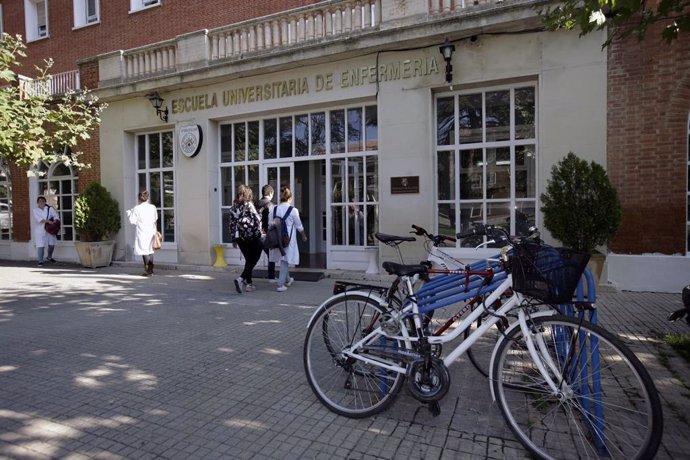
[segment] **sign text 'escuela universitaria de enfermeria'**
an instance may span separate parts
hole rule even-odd
[[[225,90],[220,93],[214,92],[173,99],[171,103],[173,114],[218,108],[219,102],[224,106],[258,102],[281,98],[309,94],[311,87],[316,92],[333,90],[337,84],[341,88],[347,88],[359,86],[381,82],[421,77],[439,73],[438,63],[434,57],[425,59],[410,59],[374,66],[352,68],[336,74],[332,73],[316,74],[311,82],[309,77],[293,78],[264,84]]]

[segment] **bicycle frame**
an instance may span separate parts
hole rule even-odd
[[[528,350],[540,373],[554,394],[558,394],[559,388],[563,382],[556,365],[549,359],[543,359],[549,355],[539,351],[545,349],[545,344],[538,341],[536,345],[532,338],[524,309],[520,309],[518,313],[518,322],[512,326],[521,328],[527,344]],[[403,341],[407,349],[411,349],[413,342],[419,341],[419,337],[413,337],[408,334],[406,328],[402,328],[403,336],[397,336],[387,335],[379,325],[360,340],[352,345],[349,350],[344,350],[342,355],[376,366],[400,373],[405,373],[407,368],[386,362],[380,358],[373,358],[356,352],[364,347],[373,339],[381,335],[393,340]],[[523,299],[521,294],[514,292],[510,299],[503,303],[501,307],[486,318],[484,323],[464,340],[443,359],[444,366],[448,367],[470,348],[487,330],[499,321],[510,311],[519,307]],[[485,313],[486,309],[475,309],[469,316],[465,318],[453,332],[445,335],[426,337],[430,344],[442,344],[450,342],[459,337],[480,316]],[[392,315],[397,322],[409,315],[413,315],[415,326],[421,331],[421,323],[419,310],[416,301],[411,301],[396,315]],[[505,292],[512,287],[512,278],[510,274],[489,296],[485,301],[485,305],[491,305]],[[554,315],[556,311],[541,311],[535,316],[543,316]],[[411,289],[411,281],[409,277],[403,277],[405,284]],[[493,379],[493,369],[490,368],[490,379]],[[557,377],[559,381],[554,381],[552,375]],[[494,358],[492,354],[492,364]]]

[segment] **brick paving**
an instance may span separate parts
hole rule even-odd
[[[442,412],[437,418],[404,391],[390,410],[369,419],[354,420],[332,414],[316,400],[306,381],[302,366],[302,345],[308,320],[317,305],[330,294],[333,279],[297,283],[286,293],[276,293],[273,285],[257,279],[258,291],[238,296],[232,284],[233,272],[195,271],[181,266],[159,271],[151,280],[139,276],[139,266],[116,266],[94,270],[68,265],[38,267],[14,262],[0,262],[0,458],[199,459],[229,458],[246,459],[304,458],[325,459],[473,459],[528,458],[505,424],[497,407],[491,403],[487,382],[463,357],[451,370],[452,387],[441,403]],[[604,291],[599,298],[600,323],[618,332],[649,368],[664,401],[665,431],[658,459],[687,457],[690,397],[690,368],[659,338],[667,332],[690,332],[687,324],[666,324],[665,314],[681,306],[680,295]]]

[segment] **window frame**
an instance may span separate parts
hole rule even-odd
[[[130,9],[129,14],[145,10],[156,7],[162,6],[161,0],[130,0]]]
[[[295,109],[288,113],[259,118],[244,118],[220,122],[218,132],[218,184],[221,195],[219,200],[220,238],[224,245],[230,243],[225,225],[237,185],[243,183],[251,187],[256,198],[260,198],[261,175],[263,166],[275,163],[291,163],[307,160],[325,160],[327,189],[326,194],[327,231],[328,235],[324,240],[331,247],[361,247],[375,246],[379,243],[372,237],[379,224],[379,155],[378,105],[374,100],[364,103],[314,110]],[[343,201],[333,202],[333,185],[331,175],[332,161],[344,162],[348,169],[351,162],[363,164],[362,172],[364,196],[348,198]],[[330,228],[336,228],[333,221],[336,208],[346,209],[353,205],[364,212],[361,223],[368,236],[358,239],[362,244],[350,244],[349,222],[345,213],[341,212],[344,222],[342,244],[333,244],[334,238]],[[332,113],[342,113],[342,138],[337,153],[332,153],[331,128]],[[358,109],[360,113],[360,126],[355,142],[349,142],[351,137],[347,114]],[[249,125],[258,121],[258,154],[252,147]],[[372,167],[375,181],[374,190],[370,189],[369,175]],[[345,184],[340,185],[349,196],[349,176],[345,175]],[[266,139],[270,139],[270,156],[266,156]],[[266,128],[267,122],[270,127],[268,137]],[[243,139],[237,139],[238,133],[243,135]],[[297,147],[299,139],[302,143],[301,148]],[[351,144],[356,148],[350,152]],[[371,167],[372,160],[377,164]],[[235,128],[243,125],[244,129]]]
[[[100,22],[100,0],[73,0],[74,29],[90,26]],[[95,10],[93,14],[89,16],[89,1],[93,1]]]
[[[61,222],[61,228],[56,238],[60,241],[80,241],[74,223],[74,208],[76,200],[79,195],[79,171],[75,168],[58,161],[49,165],[43,161],[41,161],[38,168],[39,173],[37,184],[38,196],[45,196],[48,205],[52,206],[58,214]],[[55,172],[61,165],[69,170],[69,174],[65,175],[55,176]],[[70,183],[68,192],[64,192],[64,184],[66,181]],[[65,147],[65,154],[69,154],[69,149]],[[57,193],[50,193],[46,191],[55,190]],[[57,189],[52,188],[57,182]],[[64,206],[71,203],[71,207]]]
[[[434,164],[435,209],[434,226],[436,232],[454,236],[474,222],[490,223],[499,225],[503,222],[489,222],[489,214],[493,208],[494,219],[503,219],[501,212],[507,212],[510,234],[516,234],[518,225],[522,227],[539,224],[539,192],[538,85],[536,80],[524,81],[435,94],[433,102]],[[531,124],[517,126],[517,111],[519,105],[516,99],[516,91],[528,88],[532,90]],[[495,105],[488,109],[489,96],[507,91],[509,100],[507,107],[508,125],[502,124],[506,119],[496,118]],[[476,118],[467,120],[469,125],[461,125],[460,101],[463,96],[466,101],[476,102],[476,95],[481,96],[481,105],[463,105],[473,111]],[[507,195],[490,196],[489,189],[494,190],[497,172],[503,172],[503,183],[508,186]],[[470,174],[479,175],[475,185],[471,180],[467,185],[461,183],[464,175],[467,182],[468,172],[463,166],[463,159],[467,164],[468,154],[472,155]],[[478,252],[473,248],[483,241],[457,242],[456,248]],[[448,105],[443,115],[439,115],[439,108],[444,99],[452,101],[452,114],[448,114]],[[524,177],[525,191],[518,187],[518,177]],[[440,176],[443,170],[448,177],[448,183],[444,182]],[[441,214],[447,215],[448,223],[443,226]],[[504,159],[499,162],[499,155],[508,156],[509,164]],[[495,249],[481,249],[481,254],[495,251]],[[445,130],[439,131],[439,123],[443,123]],[[488,120],[496,120],[496,125],[489,125]],[[518,156],[525,162],[518,165]],[[525,136],[525,125],[530,132]],[[449,186],[441,190],[442,184]]]
[[[144,189],[149,191],[150,202],[156,206],[158,217],[156,225],[162,236],[163,248],[176,245],[178,240],[178,230],[176,224],[176,206],[177,202],[175,192],[177,179],[176,166],[175,134],[173,130],[164,129],[162,130],[142,132],[135,135],[134,171],[135,179],[135,194]],[[158,136],[158,166],[151,166],[151,140],[154,136]],[[165,143],[164,136],[169,136],[170,148],[170,164],[166,166],[164,162],[165,156]],[[140,158],[140,138],[144,138],[145,148],[145,164],[142,169],[139,164]],[[153,175],[158,175],[159,180],[157,196],[151,185]],[[172,204],[166,204],[166,181],[172,181],[172,186],[167,197],[172,200]],[[145,184],[142,185],[142,175],[145,179]]]
[[[0,158],[0,187],[6,189],[6,196],[0,195],[0,204],[7,206],[7,228],[0,227],[0,242],[5,241],[12,241],[13,225],[12,200],[12,182],[8,163],[4,158]]]
[[[48,0],[24,0],[25,19],[26,37],[28,42],[44,39],[49,37],[49,23]],[[45,24],[40,24],[39,8],[42,3],[43,7]],[[42,33],[41,27],[45,27]]]

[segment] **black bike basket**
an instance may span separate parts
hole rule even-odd
[[[514,246],[511,261],[511,267],[513,279],[513,290],[550,304],[570,303],[576,288],[589,259],[589,254],[565,248],[555,248],[547,245],[527,244],[522,244]]]

